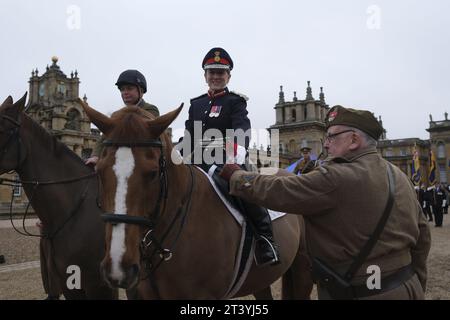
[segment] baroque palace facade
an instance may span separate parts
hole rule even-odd
[[[321,86],[318,100],[314,99],[310,82],[308,81],[305,100],[298,99],[295,91],[292,101],[286,101],[282,86],[280,86],[279,98],[275,106],[275,123],[267,130],[279,129],[279,146],[271,146],[271,153],[273,153],[273,148],[277,148],[279,155],[279,164],[283,169],[301,157],[300,148],[306,145],[312,149],[312,154],[319,156],[322,151],[322,144],[326,135],[325,118],[330,107],[325,101],[325,95]],[[417,138],[397,139],[390,140],[386,138],[386,129],[378,143],[378,150],[385,159],[396,165],[406,174],[411,177],[412,160],[415,149],[418,153],[422,172],[421,183],[427,185],[429,169],[429,154],[431,149],[436,157],[436,170],[437,182],[450,183],[450,120],[445,112],[445,120],[434,121],[430,114],[429,128],[425,129],[431,134],[429,140],[422,140]],[[258,159],[262,166],[266,166],[272,160],[262,148],[256,152],[254,148],[251,153],[258,154]],[[381,116],[378,120],[382,126]]]
[[[96,143],[100,136],[100,132],[96,129],[91,129],[90,121],[79,103],[79,86],[80,82],[77,71],[71,72],[69,77],[62,72],[57,64],[58,58],[53,56],[51,66],[47,65],[45,73],[40,76],[37,69],[33,70],[29,82],[29,100],[26,106],[25,112],[33,119],[50,132],[57,139],[65,144],[78,155],[83,158],[89,157]],[[24,212],[28,201],[22,188],[16,186],[13,191],[14,196],[13,201],[14,212]],[[8,213],[11,199],[11,187],[0,186],[0,215]],[[18,179],[17,174],[6,174],[2,176],[8,178]],[[86,95],[82,100],[87,101]]]

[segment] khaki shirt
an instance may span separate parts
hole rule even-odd
[[[230,181],[230,193],[271,209],[290,213],[303,215],[305,219],[307,246],[310,255],[320,258],[343,274],[372,234],[384,211],[388,197],[387,161],[382,158],[374,147],[340,158],[328,159],[325,164],[304,175],[277,176],[261,175],[240,171],[234,173]],[[395,200],[390,216],[380,237],[365,263],[357,273],[357,277],[367,276],[366,267],[374,263],[380,267],[382,275],[388,275],[411,262],[425,291],[427,275],[426,262],[431,242],[429,228],[418,203],[414,189],[408,177],[398,168],[394,166],[395,188]]]
[[[136,105],[138,106],[154,115],[156,117],[160,115],[159,112],[158,108],[154,105],[148,103],[143,100],[145,99],[141,99],[139,103]],[[91,157],[95,156],[99,157],[103,149],[103,145],[102,144],[104,140],[104,136],[102,135],[100,139],[97,142],[91,155]]]

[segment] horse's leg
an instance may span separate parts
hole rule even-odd
[[[301,232],[299,248],[295,258],[292,264],[282,278],[282,299],[295,299],[308,300],[312,291],[313,285],[310,260],[306,252],[306,244],[304,223],[303,218],[299,215],[300,232]]]
[[[273,300],[272,292],[270,286],[254,293],[253,294],[256,300]]]

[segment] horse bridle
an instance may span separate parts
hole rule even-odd
[[[101,143],[105,146],[118,147],[127,147],[131,148],[136,147],[144,147],[159,148],[161,152],[159,160],[159,169],[160,191],[159,196],[154,213],[157,217],[160,212],[161,203],[164,197],[164,206],[165,208],[167,197],[167,173],[166,162],[163,151],[163,145],[160,138],[142,142],[116,142],[109,140],[105,140]],[[122,215],[110,213],[105,213],[101,215],[104,221],[112,224],[123,223],[139,225],[146,227],[153,228],[154,224],[152,220],[143,216],[141,217]]]
[[[20,234],[28,236],[32,236],[50,239],[54,238],[63,228],[77,213],[87,195],[89,180],[83,191],[80,198],[73,209],[71,210],[68,218],[50,234],[33,234],[27,231],[25,225],[25,220],[28,214],[28,211],[38,187],[47,185],[64,184],[76,182],[82,180],[96,176],[96,172],[95,172],[79,177],[61,180],[49,181],[30,181],[2,178],[0,178],[0,185],[5,185],[15,187],[19,185],[33,185],[33,191],[30,197],[23,217],[22,226],[25,232],[22,232],[16,228],[13,222],[12,211],[13,200],[14,196],[12,191],[10,206],[10,220],[14,230]],[[21,122],[6,115],[0,115],[0,117],[9,121],[15,125],[12,129],[8,130],[10,134],[5,144],[0,147],[1,155],[3,157],[7,153],[9,144],[17,140],[18,144],[17,165],[16,169],[21,167],[22,163],[21,158],[21,145],[20,132]]]
[[[194,176],[191,165],[189,166],[191,177],[191,184],[185,200],[176,213],[173,219],[160,239],[158,239],[152,234],[156,227],[162,214],[166,208],[168,192],[168,186],[167,163],[164,154],[164,147],[160,138],[150,140],[141,142],[122,142],[107,140],[103,142],[103,146],[122,147],[141,147],[156,148],[160,149],[159,168],[159,180],[160,190],[157,202],[152,214],[147,214],[144,216],[131,216],[119,214],[107,213],[102,214],[102,219],[106,222],[115,225],[121,223],[137,225],[148,229],[140,243],[140,247],[141,259],[150,273],[155,271],[163,261],[169,261],[172,257],[172,251],[180,235],[184,225],[187,214],[190,208],[190,202],[192,195],[194,180]],[[162,244],[173,228],[176,222],[181,216],[181,221],[178,232],[172,244],[167,248],[163,248]],[[156,265],[152,264],[152,258],[158,253],[161,259]],[[156,244],[154,249],[150,254],[146,251],[152,244]]]

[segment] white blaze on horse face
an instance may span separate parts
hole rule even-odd
[[[116,193],[115,195],[114,214],[127,215],[126,199],[128,184],[128,179],[132,174],[135,164],[131,148],[121,147],[116,152],[115,164],[113,167],[117,181]],[[125,224],[121,223],[112,227],[112,233],[110,250],[110,254],[112,262],[111,273],[111,277],[116,280],[121,281],[123,278],[123,272],[121,266],[122,257],[126,250],[125,241]]]

